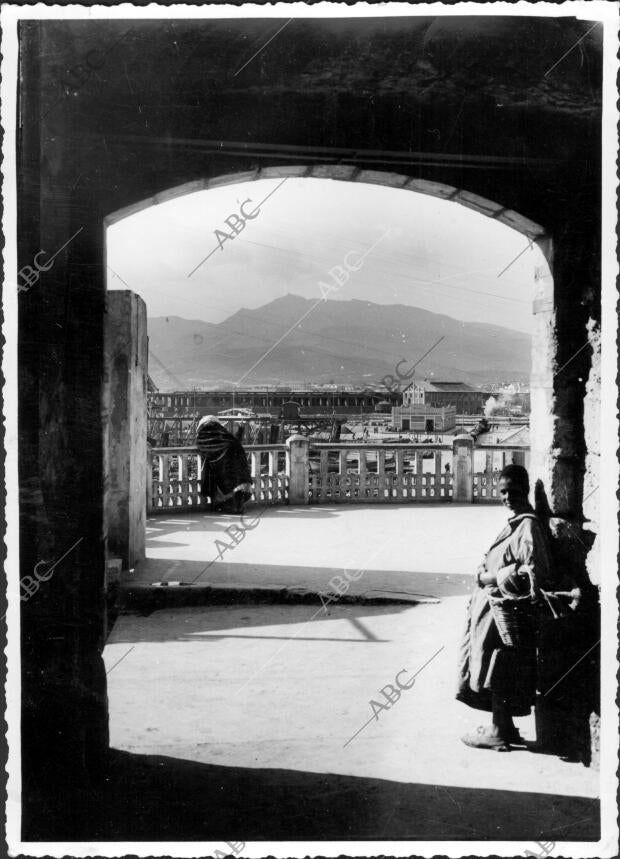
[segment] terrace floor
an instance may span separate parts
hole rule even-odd
[[[518,839],[525,850],[527,840],[596,840],[598,829],[598,772],[524,749],[504,754],[465,747],[458,738],[489,718],[456,702],[453,697],[457,651],[473,570],[507,515],[500,506],[414,505],[268,508],[253,531],[204,574],[207,583],[230,587],[284,586],[327,590],[328,579],[344,569],[365,571],[354,587],[370,595],[385,591],[427,594],[426,601],[383,604],[242,604],[165,607],[147,613],[120,614],[104,652],[108,674],[111,744],[117,751],[127,794],[121,801],[127,837],[165,838],[199,840],[240,839]],[[132,574],[146,588],[154,576],[170,581],[195,576],[218,553],[213,544],[234,517],[199,515],[149,519],[149,559]],[[404,668],[403,683],[419,671],[415,684],[375,718],[369,701],[384,701],[379,692]],[[533,716],[516,721],[525,739],[534,740]]]
[[[129,586],[148,586],[154,582],[178,582],[225,587],[306,589],[315,593],[329,591],[329,579],[348,570],[359,578],[349,586],[348,595],[410,595],[413,600],[469,593],[472,575],[491,541],[507,520],[502,506],[429,503],[395,505],[376,504],[249,508],[243,520],[250,527],[236,547],[225,531],[230,525],[240,525],[240,517],[202,513],[153,516],[147,520],[147,560],[139,563],[127,581]]]

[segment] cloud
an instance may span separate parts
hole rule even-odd
[[[386,304],[401,303],[443,313],[467,321],[482,321],[531,331],[534,266],[547,266],[538,248],[527,249],[500,279],[496,275],[528,245],[525,237],[503,225],[452,202],[386,187],[315,179],[289,179],[264,202],[255,218],[219,249],[188,279],[188,273],[218,245],[215,229],[231,231],[225,220],[237,224],[241,205],[249,198],[257,205],[283,180],[275,179],[222,187],[189,195],[152,207],[108,228],[108,263],[146,301],[151,316],[169,314],[198,317],[217,323],[242,307],[256,308],[290,292],[307,298],[320,297],[319,281],[325,281],[331,268],[341,266],[348,251],[364,254],[388,229],[392,231],[367,255],[363,266],[333,298],[337,300],[361,299]],[[124,288],[111,278],[110,286]]]

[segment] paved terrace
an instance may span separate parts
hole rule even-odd
[[[256,528],[200,577],[206,584],[237,587],[273,586],[325,591],[331,575],[366,568],[355,592],[424,594],[427,602],[331,604],[243,604],[164,608],[145,615],[120,615],[106,648],[112,744],[123,768],[129,760],[135,787],[123,800],[125,823],[133,837],[211,839],[320,838],[343,839],[518,839],[522,848],[538,849],[524,840],[596,840],[598,827],[598,772],[524,749],[504,754],[467,748],[458,739],[487,718],[454,701],[455,662],[472,574],[482,553],[506,518],[500,506],[414,505],[398,507],[385,505],[267,509]],[[213,542],[236,517],[200,515],[149,519],[148,561],[137,568],[133,577],[147,588],[149,579],[183,581],[195,576],[218,554]],[[423,667],[412,688],[374,720],[369,700],[382,701],[380,692],[404,668],[403,683]],[[535,739],[533,717],[516,721],[526,739]]]
[[[138,565],[128,581],[131,587],[147,586],[156,582],[180,582],[213,587],[286,588],[292,590],[329,591],[329,579],[346,569],[360,577],[350,585],[348,595],[393,596],[427,599],[467,593],[471,585],[471,577],[490,541],[502,527],[507,517],[501,506],[414,503],[401,505],[350,505],[250,508],[243,519],[247,525],[257,524],[236,547],[224,551],[224,544],[233,544],[225,530],[232,524],[240,525],[240,517],[200,513],[189,515],[178,514],[153,516],[147,520],[147,560]]]

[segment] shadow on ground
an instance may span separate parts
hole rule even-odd
[[[348,520],[365,516],[368,510],[372,510],[373,516],[379,525],[382,518],[388,518],[398,511],[408,511],[414,522],[418,513],[428,510],[448,509],[452,514],[462,508],[470,514],[471,504],[452,502],[446,505],[416,501],[408,503],[400,503],[320,504],[310,504],[306,506],[253,503],[246,506],[243,516],[229,513],[213,512],[199,506],[187,508],[169,508],[149,513],[146,524],[147,545],[151,540],[154,548],[165,544],[157,542],[158,535],[183,531],[194,532],[211,532],[216,536],[231,524],[247,524],[252,531],[263,517],[278,520],[283,525],[289,522],[306,522],[344,517]]]
[[[288,840],[397,840],[561,840],[590,841],[599,839],[599,803],[594,799],[546,794],[394,782],[378,779],[274,769],[255,769],[210,765],[161,756],[139,755],[111,749],[108,769],[101,787],[72,796],[70,792],[58,790],[58,808],[40,804],[32,797],[24,817],[23,840],[155,841]]]
[[[344,515],[349,516],[362,513],[371,507],[374,513],[388,515],[392,510],[407,509],[413,513],[424,508],[437,509],[438,502],[425,502],[417,500],[408,502],[402,500],[396,503],[367,503],[315,504],[311,502],[307,505],[269,504],[262,502],[253,502],[245,505],[244,518],[251,522],[257,515],[261,516],[265,514],[284,520],[308,520],[332,518]],[[148,512],[147,527],[157,529],[172,522],[177,516],[180,521],[187,519],[190,530],[225,527],[232,522],[238,523],[240,519],[239,515],[211,511],[200,505],[185,508],[171,507]],[[471,504],[448,501],[441,503],[449,506],[451,510],[462,508],[470,510]]]
[[[150,586],[155,582],[179,581],[186,586],[205,587],[212,585],[232,589],[241,585],[245,587],[295,589],[326,593],[334,590],[329,584],[330,579],[343,576],[343,567],[322,567],[309,564],[304,566],[287,564],[232,563],[227,561],[217,562],[212,559],[204,561],[148,558],[136,564],[134,573],[124,577],[122,586],[123,592],[131,592],[142,586]],[[380,568],[365,569],[347,592],[348,596],[366,594],[372,596],[373,592],[403,594],[432,600],[450,596],[471,595],[473,588],[473,575],[462,575],[444,572],[384,570]],[[354,568],[350,568],[352,573],[359,572]]]
[[[188,606],[181,613],[165,605],[147,614],[121,615],[111,632],[106,644],[177,641],[202,642],[206,643],[230,638],[331,641],[364,644],[382,642],[364,624],[363,619],[383,615],[392,615],[412,608],[412,604],[368,605],[351,604],[322,606],[318,599],[307,605],[280,604],[273,596],[271,603],[259,605],[252,600],[236,602],[229,597],[224,605]],[[324,625],[319,628],[315,621],[349,620],[351,637],[330,637]],[[261,634],[260,627],[279,628],[287,624],[306,624],[305,629],[289,633]],[[238,597],[248,597],[243,592]],[[157,617],[152,616],[157,611]]]

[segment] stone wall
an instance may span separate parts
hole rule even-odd
[[[588,348],[592,353],[591,364],[587,380],[584,407],[584,422],[586,449],[585,470],[583,489],[584,499],[583,503],[584,527],[594,535],[598,535],[600,519],[600,496],[598,490],[600,481],[601,389],[601,337],[600,324],[592,318],[588,324]],[[587,564],[590,581],[600,587],[601,583],[600,558],[599,556],[600,544],[599,540],[595,540],[588,555]]]
[[[109,380],[105,386],[104,396],[108,415],[107,438],[108,459],[107,466],[108,483],[105,507],[109,556],[122,559],[125,571],[145,557],[146,497],[146,470],[143,466],[146,460],[147,409],[146,404],[147,369],[147,336],[146,305],[140,297],[129,291],[108,291],[105,330],[106,366]]]

